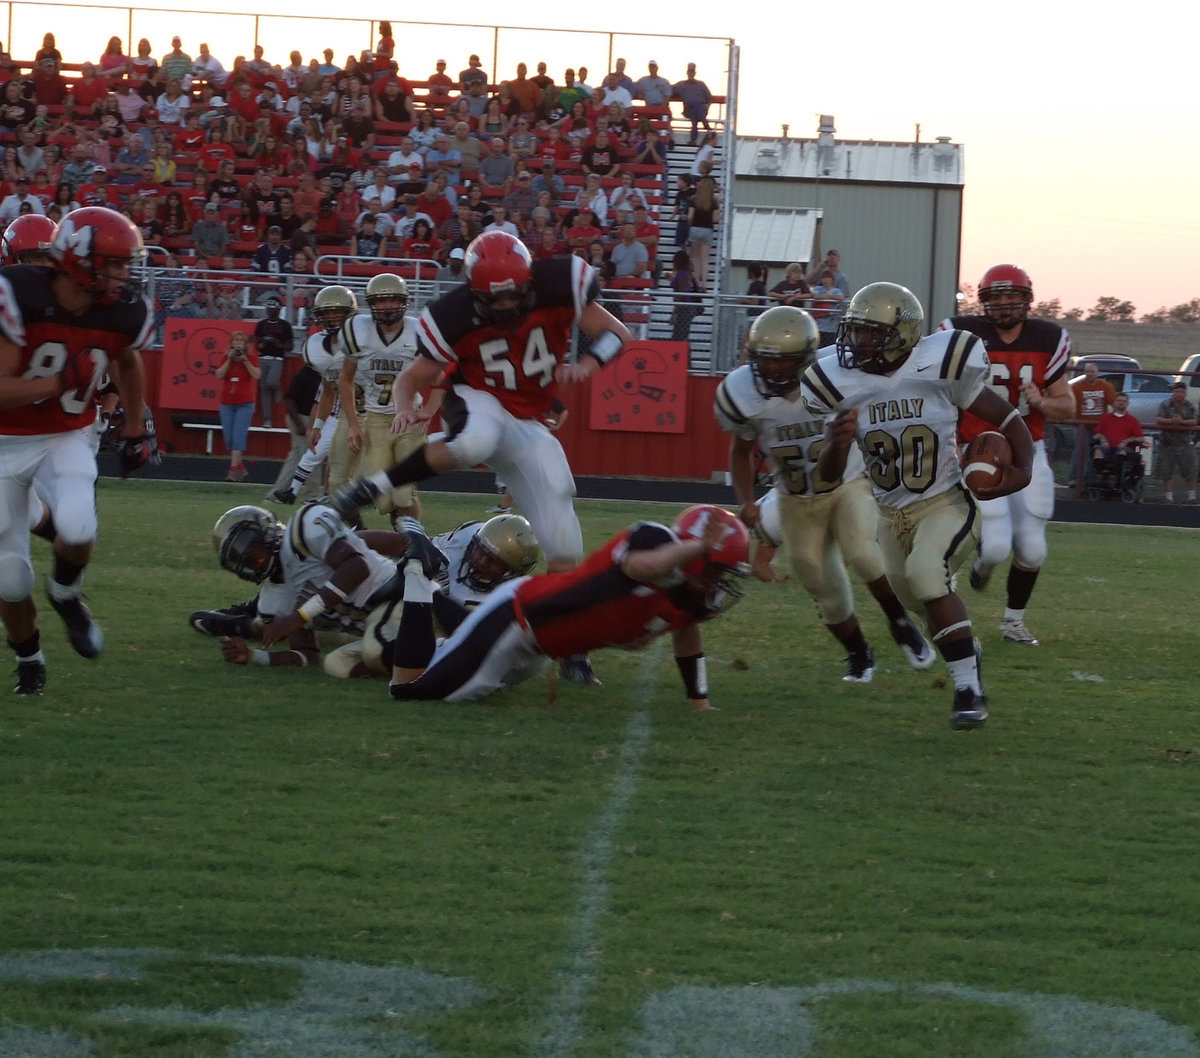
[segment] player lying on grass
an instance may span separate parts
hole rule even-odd
[[[529,572],[538,557],[537,543],[523,518],[502,516],[485,523],[469,523],[437,538],[449,547],[449,557],[430,541],[414,520],[407,523],[405,533],[349,530],[329,507],[307,503],[284,526],[261,507],[238,507],[224,514],[213,530],[222,567],[262,587],[253,604],[234,608],[244,612],[197,611],[190,622],[199,630],[220,636],[224,658],[234,664],[309,665],[320,657],[313,621],[337,611],[360,629],[366,617],[372,640],[368,647],[359,637],[325,657],[325,672],[340,677],[370,675],[371,663],[391,650],[380,638],[401,598],[403,584],[397,565],[416,558],[426,576],[442,578],[438,620],[448,632],[460,624],[470,608],[506,579]],[[244,641],[256,629],[267,649],[286,640],[287,650],[253,649]]]
[[[693,708],[710,709],[700,624],[719,615],[742,596],[737,581],[748,576],[748,532],[735,515],[716,506],[688,507],[672,527],[643,521],[621,532],[584,559],[577,569],[514,580],[493,593],[449,639],[435,645],[431,602],[434,586],[415,563],[405,569],[405,602],[395,649],[391,694],[394,698],[457,701],[470,700],[531,678],[553,660],[605,647],[640,648],[666,631],[672,634],[675,658]]]

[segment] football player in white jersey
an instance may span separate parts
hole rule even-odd
[[[984,500],[1009,495],[1030,483],[1033,441],[1017,410],[986,385],[992,372],[983,341],[965,331],[948,330],[923,338],[924,312],[917,298],[904,286],[885,282],[866,285],[851,298],[837,332],[836,355],[822,357],[807,369],[802,379],[803,398],[816,415],[834,414],[817,464],[823,479],[838,480],[856,442],[865,460],[881,520],[879,535],[887,576],[908,609],[925,615],[927,628],[949,668],[955,689],[950,722],[954,729],[979,728],[987,722],[988,703],[981,680],[979,652],[966,607],[952,587],[952,575],[973,553],[980,533],[978,504],[962,483],[956,436],[959,412],[965,409],[1002,431],[1012,447],[1013,463],[1003,467],[1000,483],[979,495]]]
[[[391,432],[396,413],[392,390],[395,377],[417,357],[417,319],[404,316],[409,300],[407,286],[400,276],[384,272],[369,280],[364,295],[371,315],[353,317],[346,322],[342,334],[345,356],[339,380],[342,414],[346,418],[350,450],[361,453],[359,472],[370,476],[399,462],[425,443],[427,423],[420,420],[399,433]],[[407,516],[419,517],[420,505],[414,484],[408,483],[381,493],[375,500],[376,510],[395,519]],[[429,410],[435,413],[446,391],[435,388]],[[362,393],[363,411],[360,416],[354,398],[357,391]],[[415,398],[416,407],[422,407],[420,393]]]
[[[760,511],[753,494],[755,481],[754,446],[759,442],[770,457],[782,535],[794,575],[816,603],[820,619],[847,651],[845,682],[870,682],[874,671],[874,655],[856,616],[847,565],[860,577],[887,617],[890,633],[913,668],[924,669],[933,664],[936,656],[888,582],[876,536],[876,511],[860,454],[850,452],[841,480],[825,481],[818,472],[817,460],[824,443],[825,416],[812,414],[801,399],[800,375],[815,357],[820,341],[818,326],[807,312],[791,306],[777,306],[758,316],[750,330],[747,343],[748,363],[728,374],[716,391],[714,409],[719,425],[732,436],[729,459],[732,482],[741,521],[753,530],[760,524]]]
[[[1032,481],[1026,489],[1005,498],[981,503],[982,525],[979,554],[971,564],[969,581],[973,589],[984,590],[994,569],[1012,552],[1012,561],[1007,575],[1005,612],[1000,626],[1003,640],[1034,647],[1039,642],[1024,625],[1025,611],[1048,552],[1046,527],[1054,509],[1054,479],[1043,441],[1047,421],[1064,421],[1075,416],[1074,396],[1067,384],[1066,373],[1072,343],[1066,330],[1053,321],[1027,316],[1033,297],[1031,278],[1021,267],[1001,263],[988,269],[977,288],[984,314],[952,317],[942,322],[941,328],[967,330],[983,339],[992,365],[991,386],[1020,411],[1033,438],[1035,449]],[[964,444],[991,427],[966,414],[960,420],[959,439]]]
[[[337,284],[320,289],[314,300],[312,317],[321,330],[309,336],[304,347],[305,362],[322,376],[322,385],[309,428],[309,450],[302,456],[289,487],[275,494],[277,502],[292,504],[313,473],[328,459],[333,463],[336,459],[331,453],[336,438],[348,446],[345,428],[339,432],[338,382],[344,357],[340,334],[343,325],[357,313],[357,298],[349,288]],[[342,464],[348,464],[348,447],[345,455],[336,461]]]
[[[221,516],[213,528],[213,538],[221,566],[243,579],[259,585],[256,610],[263,621],[262,640],[265,649],[251,649],[241,636],[224,635],[220,638],[224,659],[231,664],[306,667],[321,658],[311,624],[318,616],[337,609],[363,618],[380,603],[403,597],[403,578],[396,561],[420,561],[424,575],[434,579],[446,564],[445,556],[429,541],[418,523],[411,519],[402,533],[379,532],[359,534],[347,526],[332,509],[313,502],[300,507],[284,526],[270,512],[255,506],[237,506]],[[279,652],[268,649],[285,641],[288,649]]]
[[[537,542],[526,520],[513,514],[465,524],[432,540],[432,550],[416,523],[407,522],[408,532],[350,531],[340,523],[335,532],[328,523],[330,509],[307,503],[283,527],[264,509],[248,506],[235,508],[220,517],[212,534],[223,567],[262,586],[258,597],[240,614],[196,611],[190,621],[200,631],[221,636],[224,658],[234,664],[294,665],[315,663],[318,643],[308,622],[297,622],[296,601],[301,594],[313,595],[324,584],[344,616],[366,618],[363,636],[326,654],[323,665],[326,674],[342,678],[391,674],[391,641],[395,638],[402,592],[396,589],[397,558],[431,556],[440,569],[434,582],[440,588],[433,598],[434,618],[448,636],[489,593],[505,581],[530,573],[540,554]],[[290,650],[281,652],[253,651],[243,640],[257,635],[269,644],[287,635]],[[260,552],[277,554],[274,563],[263,563]],[[312,617],[319,607],[306,604]],[[265,564],[269,570],[259,582]]]

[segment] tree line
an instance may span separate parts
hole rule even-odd
[[[1133,303],[1116,297],[1104,296],[1099,298],[1090,310],[1075,307],[1064,309],[1059,298],[1034,303],[1031,309],[1031,315],[1067,322],[1084,321],[1093,322],[1200,323],[1200,297],[1172,307],[1163,306],[1152,312],[1139,315]],[[959,313],[964,314],[976,314],[982,312],[975,288],[969,285],[963,285],[959,302]]]

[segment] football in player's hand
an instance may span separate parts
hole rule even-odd
[[[967,444],[962,456],[961,463],[965,484],[974,493],[997,486],[1002,480],[1003,468],[1012,464],[1012,449],[1004,435],[996,431],[987,431],[976,436]]]

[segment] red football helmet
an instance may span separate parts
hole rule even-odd
[[[1014,327],[1025,321],[1033,298],[1032,282],[1028,274],[1020,267],[1010,264],[999,264],[987,269],[977,289],[984,313],[996,326],[1004,328]],[[1011,293],[1019,294],[1021,301],[1013,303],[1008,298],[1003,305],[991,304],[995,298]]]
[[[56,231],[56,224],[46,216],[35,214],[24,214],[14,219],[7,227],[0,238],[0,264],[6,265],[19,264],[50,264],[49,250]]]
[[[106,305],[138,298],[145,280],[146,251],[139,231],[128,218],[106,207],[83,207],[67,215],[59,225],[50,249],[50,255],[56,268],[96,297],[98,303]]]
[[[496,230],[484,233],[472,240],[465,252],[464,269],[468,285],[474,295],[479,314],[485,322],[499,326],[513,326],[532,308],[533,294],[531,279],[532,259],[529,250],[520,240],[505,232]]]
[[[715,505],[696,505],[683,510],[672,529],[679,539],[703,538],[712,520],[718,520],[724,529],[721,539],[707,554],[698,557],[681,568],[686,583],[701,596],[707,617],[713,617],[734,604],[744,593],[735,581],[749,576],[749,534],[745,526],[734,514]]]

